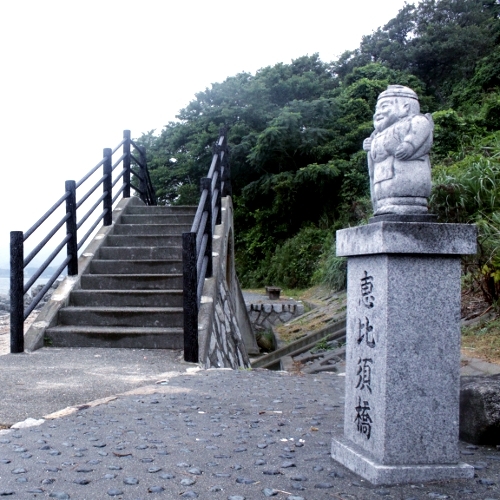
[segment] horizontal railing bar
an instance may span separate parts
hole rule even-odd
[[[202,217],[202,221],[201,219],[200,225],[196,234],[196,244],[197,252],[199,252],[201,241],[205,232],[208,216],[208,212],[204,210]]]
[[[25,310],[23,315],[25,320],[36,307],[40,301],[50,288],[62,272],[71,259],[71,256],[67,256],[63,262],[57,269],[52,276],[47,282],[37,295],[32,299],[32,301],[26,310]]]
[[[127,155],[128,154],[122,154],[122,155],[112,166],[112,171],[120,164]]]
[[[125,144],[128,140],[129,139],[125,138],[113,149],[111,154],[113,155],[119,148]]]
[[[32,227],[25,232],[23,237],[23,241],[26,241],[31,234],[53,213],[68,197],[71,193],[67,190],[64,195],[41,217]]]
[[[70,213],[66,213],[62,219],[54,227],[43,240],[41,240],[38,244],[23,261],[23,267],[26,267],[45,245],[57,232],[62,226],[70,217]]]
[[[212,193],[212,212],[213,212],[215,207],[217,204],[217,202],[219,191],[218,189],[214,189]]]
[[[204,256],[201,272],[199,276],[197,291],[197,297],[198,305],[199,305],[201,301],[201,297],[203,289],[204,282],[208,265],[208,256]]]
[[[211,185],[212,193],[214,192],[217,182],[218,176],[219,176],[219,172],[217,171],[215,171],[213,176],[212,179]]]
[[[91,189],[77,202],[76,207],[78,209],[94,192],[104,181],[107,177],[107,175],[103,175]]]
[[[79,229],[86,221],[93,212],[99,205],[101,203],[108,193],[104,192],[101,196],[81,219],[77,224],[77,229]]]
[[[204,189],[201,195],[197,210],[195,215],[191,229],[191,232],[196,232],[197,234],[204,208],[207,196],[208,196],[208,190]]]
[[[125,187],[125,185],[122,185],[118,191],[117,191],[115,195],[112,199],[112,203],[113,205],[118,198],[120,194],[124,191]]]
[[[118,175],[114,181],[112,183],[112,187],[114,187],[118,182],[118,181],[122,179],[124,174],[125,174],[127,169],[125,167]]]
[[[101,214],[92,226],[87,232],[83,238],[78,242],[77,250],[79,250],[101,221],[107,213],[107,209],[101,213]]]
[[[84,176],[81,180],[76,183],[76,188],[78,188],[80,186],[93,174],[103,165],[106,160],[106,158],[103,158],[95,167]]]
[[[141,145],[140,147],[136,142],[131,139],[130,142],[133,147],[138,151],[140,152]]]
[[[205,233],[201,242],[200,249],[198,253],[197,262],[197,275],[200,276],[202,261],[205,255],[205,251],[208,243],[208,235]]]
[[[136,191],[136,192],[140,194],[144,194],[144,191],[135,186],[131,183],[130,182],[130,187]]]
[[[140,167],[144,167],[144,166],[142,162],[142,161],[137,158],[131,153],[131,157]]]
[[[207,178],[212,178],[216,165],[218,157],[218,154],[214,154],[213,157],[210,168],[208,173]]]
[[[29,290],[34,283],[53,260],[59,253],[68,241],[72,238],[72,234],[67,234],[62,241],[44,262],[28,281],[24,286],[24,295]]]
[[[131,173],[135,174],[133,175],[135,176],[141,181],[143,180],[143,176],[141,171],[140,170],[137,172],[133,169],[131,167]]]

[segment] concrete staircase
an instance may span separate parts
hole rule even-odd
[[[68,306],[59,310],[57,325],[45,331],[46,344],[57,347],[87,347],[158,348],[183,349],[182,233],[190,230],[196,207],[152,207],[130,204],[117,220],[111,232],[106,238],[90,264],[88,272],[81,275],[81,288],[71,292]]]

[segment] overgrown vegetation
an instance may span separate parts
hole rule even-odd
[[[480,358],[490,362],[500,363],[500,319],[484,322],[468,327],[462,329],[462,353],[467,356],[476,358]]]
[[[430,207],[442,221],[478,223],[480,250],[479,255],[464,262],[469,283],[482,292],[489,303],[497,303],[500,294],[499,217],[500,145],[500,4],[498,0],[422,0],[418,5],[408,4],[384,26],[362,39],[359,48],[344,53],[338,60],[328,63],[314,55],[260,69],[256,74],[240,73],[201,91],[178,116],[179,121],[170,123],[157,135],[150,131],[138,140],[147,147],[152,178],[162,202],[170,204],[196,203],[198,196],[199,179],[205,175],[210,162],[212,147],[221,125],[228,125],[235,210],[237,271],[243,286],[278,285],[292,287],[306,287],[321,281],[336,290],[345,285],[345,262],[334,254],[334,236],[337,229],[366,222],[371,213],[365,152],[361,151],[362,142],[372,131],[372,116],[377,96],[389,83],[411,86],[419,95],[423,113],[432,112],[435,124],[435,141],[432,156],[434,184]]]

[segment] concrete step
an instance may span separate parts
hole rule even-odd
[[[94,259],[90,265],[90,273],[93,274],[174,274],[182,273],[182,260],[96,260]]]
[[[119,260],[178,260],[182,259],[182,247],[178,246],[154,247],[107,247],[101,247],[98,256],[100,259]]]
[[[89,307],[95,306],[102,307],[182,307],[183,303],[183,290],[76,290],[71,293],[71,305]]]
[[[132,307],[67,307],[60,309],[58,317],[58,325],[99,326],[126,327],[154,327],[158,328],[173,327],[183,327],[183,312],[182,308],[176,308]]]
[[[194,217],[198,206],[143,206],[138,205],[127,207],[126,215],[133,214],[150,214],[154,215],[173,214],[190,214]]]
[[[56,327],[48,328],[45,333],[47,345],[55,347],[90,347],[113,348],[158,349],[183,349],[183,328],[159,328],[119,327],[115,328],[109,327],[85,326],[58,326]]]
[[[147,225],[158,224],[187,224],[191,226],[194,218],[192,214],[182,214],[171,213],[167,214],[131,214],[133,215],[123,214],[120,220],[120,224],[143,224]]]
[[[81,288],[85,290],[157,290],[180,289],[183,285],[183,278],[181,274],[90,274],[86,274],[81,276]]]
[[[183,232],[189,232],[191,228],[191,224],[117,224],[114,228],[113,235],[147,235],[152,236],[175,235],[182,235]]]
[[[182,247],[182,235],[178,234],[150,235],[122,235],[124,234],[109,235],[106,240],[106,246],[119,247],[156,247],[175,246]],[[120,227],[118,225],[114,227]]]

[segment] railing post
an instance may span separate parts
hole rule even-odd
[[[103,210],[106,210],[103,220],[103,225],[108,226],[112,224],[112,148],[105,148],[103,151],[103,158],[105,158],[105,161],[103,165],[103,175],[106,176],[103,182],[103,193],[107,193],[103,201]]]
[[[10,353],[22,353],[24,349],[24,254],[23,248],[24,238],[23,231],[12,231],[10,234],[10,325]]]
[[[123,145],[123,153],[124,157],[123,162],[124,171],[123,178],[123,183],[124,187],[123,192],[123,198],[130,198],[130,181],[131,175],[130,171],[131,167],[131,159],[130,146],[131,134],[130,130],[124,130],[123,133],[124,144]]]
[[[204,255],[208,257],[206,274],[206,278],[210,278],[213,274],[212,255],[212,240],[213,236],[212,229],[212,191],[211,189],[212,179],[206,177],[201,179],[200,183],[201,185],[201,193],[206,188],[208,192],[205,203],[204,211],[207,211],[208,215],[204,233],[207,235],[207,243]]]
[[[184,328],[184,360],[188,362],[193,362],[197,363],[199,359],[198,348],[198,309],[197,286],[198,279],[197,274],[197,270],[196,233],[191,232],[182,234],[183,248],[183,296]]]
[[[76,202],[76,181],[70,180],[65,182],[65,190],[70,193],[66,201],[66,213],[70,215],[66,222],[66,233],[71,235],[71,239],[67,243],[67,256],[71,258],[67,266],[67,272],[69,276],[74,276],[78,274],[78,262],[77,229]]]

